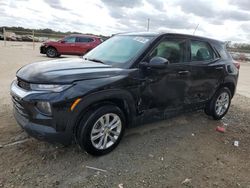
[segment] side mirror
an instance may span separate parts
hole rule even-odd
[[[63,40],[61,40],[60,43],[65,43],[65,41]]]
[[[148,62],[150,63],[144,62],[140,63],[140,66],[143,67],[158,69],[162,69],[166,68],[169,63],[170,62],[166,59],[161,57],[154,57]]]

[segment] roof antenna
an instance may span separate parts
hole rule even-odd
[[[149,27],[150,19],[148,17],[147,24],[147,31],[149,31]]]
[[[195,33],[199,26],[199,25],[198,23],[193,33],[194,36],[195,34]]]

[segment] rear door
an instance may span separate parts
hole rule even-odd
[[[213,48],[207,41],[197,40],[189,40],[190,61],[191,71],[191,75],[190,80],[191,78],[189,93],[188,92],[189,98],[189,103],[195,103],[204,102],[208,100],[215,92],[217,87],[219,86],[223,79],[224,72],[223,65],[218,54]]]
[[[87,52],[92,49],[91,43],[95,42],[94,41],[94,39],[90,37],[77,37],[76,41],[76,45],[77,53],[81,54],[85,54]]]

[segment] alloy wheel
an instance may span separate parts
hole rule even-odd
[[[91,134],[90,134],[92,145],[97,149],[101,150],[106,149],[110,147],[115,144],[119,137],[121,133],[122,129],[122,122],[120,118],[117,114],[111,113],[107,113],[100,117],[95,123],[91,131]]]
[[[220,116],[224,114],[227,110],[229,106],[230,98],[228,93],[226,92],[222,92],[218,97],[215,104],[215,110],[217,115]]]

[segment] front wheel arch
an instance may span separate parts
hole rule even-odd
[[[74,123],[73,132],[74,135],[76,136],[78,128],[79,122],[80,122],[83,115],[89,113],[90,113],[99,108],[106,105],[113,105],[119,107],[124,114],[125,118],[125,127],[128,127],[132,122],[131,116],[130,112],[131,113],[128,109],[128,105],[126,101],[122,99],[113,98],[111,99],[107,99],[99,101],[97,101],[87,106],[81,110],[78,114]]]
[[[75,134],[76,126],[82,114],[86,113],[92,109],[97,108],[104,104],[112,104],[116,105],[124,112],[126,120],[126,126],[132,126],[135,118],[136,114],[135,102],[132,96],[128,91],[124,90],[112,89],[113,90],[108,90],[95,93],[91,94],[88,96],[81,98],[82,99],[78,105],[76,107],[71,113],[71,119],[68,123],[67,129],[74,134]]]

